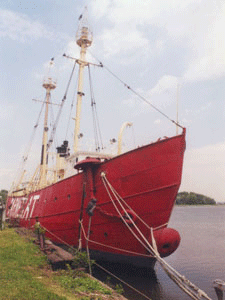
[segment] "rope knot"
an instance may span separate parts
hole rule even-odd
[[[106,176],[105,172],[101,172],[101,177],[103,178],[107,177]]]

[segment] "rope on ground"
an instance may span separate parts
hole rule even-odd
[[[153,254],[156,259],[160,264],[163,268],[166,273],[185,293],[195,300],[203,299],[212,300],[212,299],[208,297],[206,293],[200,289],[177,271],[164,260],[160,256],[157,249],[157,245],[154,237],[153,230],[151,230],[152,241],[153,247],[146,238],[141,232],[133,220],[127,212],[124,206],[121,202],[122,197],[118,194],[109,182],[104,172],[102,172],[101,177],[109,197],[114,207],[120,216],[123,222],[136,239],[151,253]],[[126,216],[126,220],[123,214],[119,210],[118,206],[120,206],[125,214]],[[140,234],[140,239],[132,228],[133,227]],[[127,219],[132,223],[132,227],[127,224]],[[115,198],[113,200],[112,194]]]

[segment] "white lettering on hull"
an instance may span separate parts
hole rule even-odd
[[[21,210],[23,209],[23,205],[27,200],[27,198],[25,197],[21,198],[16,198],[12,199],[11,207],[8,214],[10,218],[16,218],[21,217]]]
[[[36,204],[36,202],[40,197],[40,195],[34,195],[33,197],[32,195],[28,201],[28,203],[26,209],[24,211],[22,218],[26,220],[29,218],[29,219],[33,216],[33,212]]]

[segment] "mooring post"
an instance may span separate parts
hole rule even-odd
[[[3,208],[0,203],[0,230],[4,229],[3,228]]]
[[[212,283],[214,283],[214,287],[218,300],[223,300],[223,293],[225,285],[225,282],[219,279],[216,280]]]
[[[2,196],[0,196],[0,230],[3,230],[4,229],[5,213],[5,206],[2,201]]]

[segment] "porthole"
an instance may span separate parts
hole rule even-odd
[[[168,243],[164,244],[162,248],[165,249],[167,249],[171,246],[169,245],[171,244]]]

